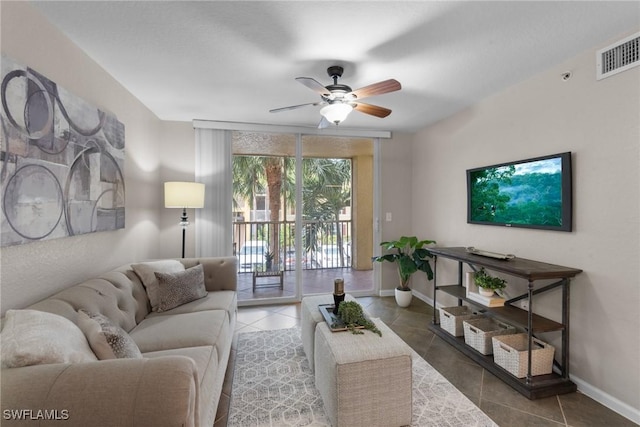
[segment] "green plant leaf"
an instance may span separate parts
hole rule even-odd
[[[420,240],[415,236],[401,236],[398,240],[382,242],[380,245],[386,250],[395,252],[372,258],[379,262],[386,261],[398,263],[398,271],[401,283],[401,288],[407,288],[406,285],[412,274],[418,271],[422,271],[426,273],[428,280],[433,280],[433,272],[428,259],[433,257],[430,251],[422,246],[437,243],[433,240]]]

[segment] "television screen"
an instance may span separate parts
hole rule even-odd
[[[467,170],[467,223],[568,231],[572,231],[572,193],[571,152],[557,154]]]

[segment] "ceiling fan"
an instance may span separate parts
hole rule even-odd
[[[381,118],[387,117],[392,111],[386,108],[361,102],[364,98],[396,91],[401,89],[401,85],[396,79],[390,79],[369,85],[353,91],[349,86],[337,83],[344,70],[342,66],[333,65],[327,69],[327,73],[333,79],[333,83],[325,87],[315,79],[308,77],[297,77],[296,80],[320,95],[321,101],[291,106],[269,110],[273,113],[291,110],[307,106],[324,106],[320,111],[322,118],[317,128],[324,128],[333,123],[337,125],[346,119],[349,113],[354,110]]]

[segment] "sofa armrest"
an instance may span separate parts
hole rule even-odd
[[[192,359],[181,356],[168,356],[150,359],[119,359],[77,364],[61,364],[41,365],[1,370],[1,392],[2,426],[55,425],[73,426],[133,427],[148,426],[198,426],[198,381],[196,367]]]

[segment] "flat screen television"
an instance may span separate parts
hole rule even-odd
[[[571,152],[557,154],[482,167],[467,170],[467,223],[479,224],[564,231],[572,231],[572,185]]]

